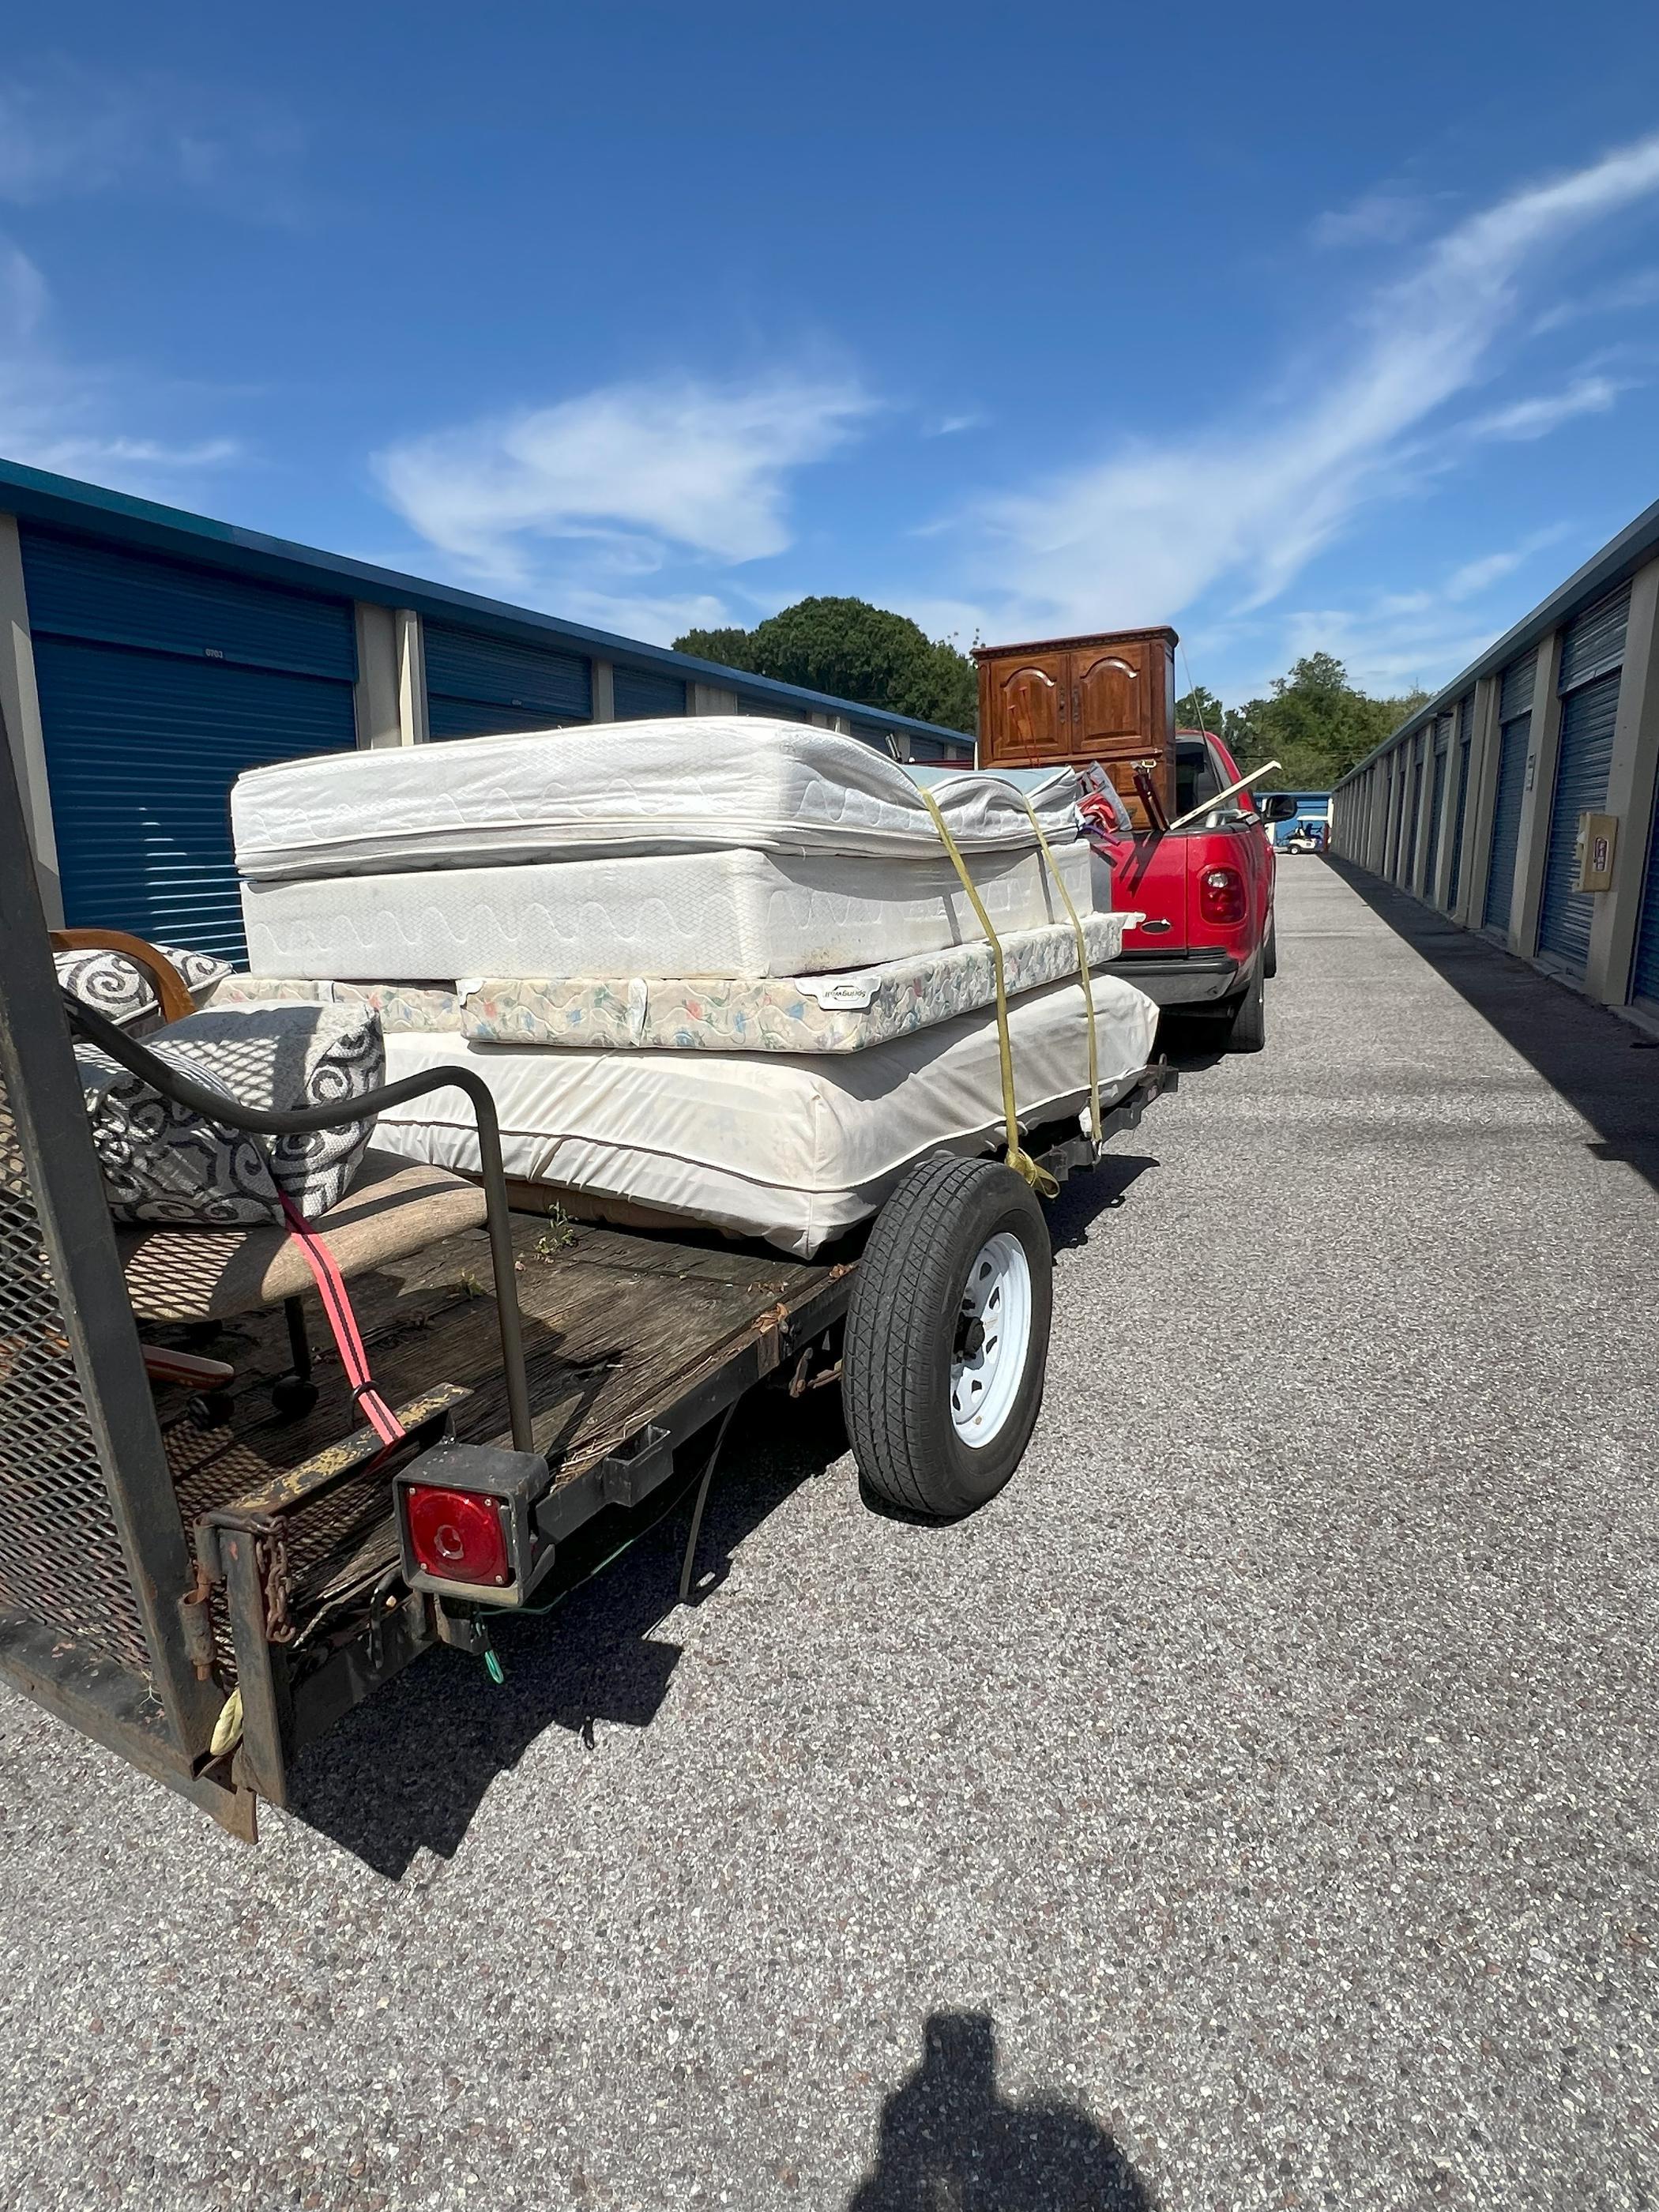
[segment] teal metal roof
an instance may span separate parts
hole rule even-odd
[[[0,510],[27,518],[303,589],[410,610],[441,621],[457,622],[501,636],[556,649],[572,646],[619,667],[735,688],[746,703],[774,707],[781,717],[797,719],[811,713],[844,715],[884,730],[972,746],[971,734],[759,676],[476,594],[0,459]]]

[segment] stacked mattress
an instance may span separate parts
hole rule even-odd
[[[869,746],[835,733],[755,717],[624,724],[293,761],[250,772],[234,787],[232,818],[252,969],[269,975],[380,982],[472,976],[759,977],[830,972],[941,951],[982,934],[915,782]],[[953,777],[937,799],[999,933],[1065,919],[1018,795],[994,776]],[[1074,902],[1089,904],[1089,855],[1073,820],[1073,780],[1063,770],[1030,798],[1047,835],[1067,841],[1059,856]]]
[[[648,1206],[807,1252],[872,1212],[913,1160],[942,1146],[977,1152],[994,1143],[1002,1118],[992,951],[915,781],[858,741],[798,725],[743,717],[621,724],[285,763],[242,777],[231,805],[252,971],[220,985],[217,1003],[299,997],[367,1004],[380,1013],[390,1079],[465,1058],[496,1095],[509,1173],[581,1194],[592,1208]],[[1086,1103],[1086,1027],[1076,937],[1020,796],[994,776],[964,773],[931,787],[1003,948],[1021,1115],[1047,1121]],[[1126,916],[1091,912],[1089,846],[1077,836],[1073,778],[1062,770],[1028,798],[1082,923],[1090,970],[1117,957]],[[471,1113],[462,1093],[439,1091],[381,1117],[377,1143],[445,1166],[477,1166]],[[1144,1064],[1156,1013],[1128,985],[1091,976],[1103,1088]]]

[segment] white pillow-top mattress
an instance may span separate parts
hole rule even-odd
[[[452,983],[455,979],[617,975],[648,979],[792,977],[846,969],[939,951],[983,936],[951,863],[935,843],[927,857],[726,849],[595,856],[557,861],[244,882],[241,896],[251,971],[265,977]],[[970,871],[998,934],[1063,921],[1066,917],[1041,852],[1030,846],[976,853]],[[1090,846],[1081,839],[1052,850],[1079,914],[1091,910]],[[468,742],[431,748],[447,756],[467,750]]]
[[[805,725],[743,716],[633,721],[302,758],[253,769],[236,780],[230,805],[236,862],[243,878],[262,882],[415,869],[464,868],[591,855],[744,847],[754,851],[930,860],[939,849],[937,832],[915,783],[901,767],[860,740]],[[929,781],[935,799],[964,853],[1026,848],[1033,842],[1030,820],[1013,788],[993,775],[969,772]],[[1050,837],[1074,836],[1075,779],[1063,769],[1026,795]]]
[[[386,1037],[387,1082],[459,1061],[485,1078],[496,1103],[508,1176],[663,1212],[769,1242],[801,1256],[874,1212],[911,1164],[938,1149],[975,1154],[1000,1144],[1000,1078],[995,1017],[980,1013],[849,1054],[713,1054],[658,1050],[595,1054],[527,1047],[470,1045],[454,1036],[408,1033]],[[1075,980],[1024,995],[1009,1010],[1018,1110],[1028,1122],[1060,1118],[1086,1105],[1087,1035],[1081,988]],[[448,1087],[414,1099],[378,1118],[375,1145],[447,1169],[477,1170],[478,1153],[472,1110],[463,1091]],[[1149,1060],[1158,1011],[1143,994],[1115,977],[1092,979],[1102,1088],[1109,1091]]]

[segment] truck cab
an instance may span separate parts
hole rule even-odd
[[[1233,1049],[1257,1050],[1265,1041],[1265,984],[1274,971],[1273,896],[1275,864],[1270,827],[1276,803],[1262,812],[1248,790],[1220,797],[1240,776],[1237,765],[1218,737],[1203,731],[1177,730],[1175,734],[1175,803],[1171,822],[1206,807],[1193,822],[1170,830],[1121,828],[1114,809],[1085,800],[1082,809],[1097,857],[1096,905],[1139,910],[1145,919],[1125,934],[1123,953],[1114,969],[1164,1007],[1215,1019]]]

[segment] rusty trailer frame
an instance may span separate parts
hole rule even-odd
[[[443,1440],[478,1431],[544,1458],[548,1482],[526,1504],[544,1558],[607,1513],[636,1516],[674,1476],[677,1452],[767,1382],[799,1392],[835,1375],[823,1349],[848,1310],[856,1274],[856,1247],[813,1262],[730,1261],[633,1232],[608,1231],[550,1263],[550,1283],[580,1285],[580,1270],[639,1262],[702,1297],[722,1271],[732,1293],[676,1366],[568,1447],[538,1441],[541,1408],[527,1380],[515,1277],[542,1223],[509,1214],[488,1091],[453,1068],[410,1082],[465,1081],[477,1094],[499,1335],[494,1377],[437,1382],[406,1395],[398,1409],[409,1437],[388,1454],[371,1429],[348,1425],[288,1467],[228,1447],[214,1463],[212,1483],[170,1453],[125,1284],[39,898],[10,750],[0,723],[0,1674],[55,1715],[188,1798],[237,1836],[254,1840],[258,1799],[284,1805],[294,1760],[353,1707],[437,1642],[481,1648],[480,1611],[416,1585],[398,1545],[393,1486],[398,1474]],[[1136,1073],[1108,1103],[1107,1134],[1129,1127],[1175,1077],[1162,1062]],[[1096,1163],[1093,1144],[1074,1136],[1049,1143],[1042,1158],[1057,1177]],[[94,1015],[83,1024],[113,1056],[147,1070],[162,1065]],[[214,1117],[264,1131],[325,1124],[322,1115],[236,1115],[204,1093]],[[714,1468],[711,1455],[696,1494],[692,1547]],[[224,1729],[234,1686],[240,1730]],[[191,1087],[167,1068],[169,1088]]]

